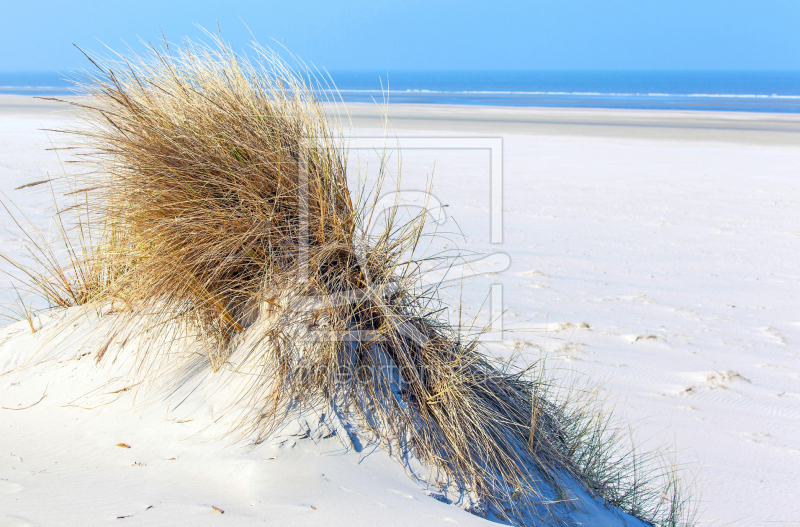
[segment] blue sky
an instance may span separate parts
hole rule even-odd
[[[204,1],[68,1],[4,0],[0,25],[0,71],[66,70],[86,65],[73,43],[92,50],[102,50],[102,42],[118,50],[141,39],[155,41],[161,38],[159,26],[173,43],[185,36],[198,37],[197,23],[212,30],[219,22],[223,38],[243,49],[251,38],[242,19],[264,45],[274,39],[285,42],[290,50],[307,61],[330,70],[473,70],[712,69],[735,70],[800,70],[800,0],[555,0],[520,2],[489,1],[483,2],[439,0],[323,2],[306,0]]]

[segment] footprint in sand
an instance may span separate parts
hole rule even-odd
[[[540,346],[531,342],[526,340],[512,339],[508,344],[510,349],[514,351],[520,351],[529,348],[540,348]]]
[[[396,494],[405,498],[412,499],[416,499],[415,497],[406,493],[392,489],[386,489],[387,491],[388,492]]]
[[[543,289],[551,287],[548,282],[543,280],[546,276],[545,274],[537,270],[531,270],[519,274],[519,276],[538,279],[528,283],[528,286],[537,289]]]
[[[774,326],[770,325],[765,328],[761,328],[762,332],[772,340],[784,345],[786,345],[787,341],[784,335],[779,332]]]
[[[29,527],[33,524],[23,518],[15,516],[10,516],[0,515],[0,527]]]
[[[544,273],[541,272],[537,270],[532,270],[521,273],[520,276],[527,277],[545,277]]]
[[[739,381],[743,381],[751,384],[751,380],[732,370],[728,370],[726,371],[713,371],[707,374],[705,377],[706,386],[702,386],[694,385],[686,387],[681,393],[687,395],[698,393],[702,388],[711,390],[718,389],[727,389],[732,382]]]
[[[663,338],[657,335],[651,334],[646,334],[642,335],[636,334],[628,334],[619,336],[630,343],[652,342],[662,340],[663,342]]]
[[[631,301],[632,302],[636,302],[649,304],[653,304],[658,303],[654,299],[644,294],[631,297],[622,297],[622,299]]]
[[[706,380],[711,388],[727,388],[730,383],[735,380],[741,380],[750,383],[750,379],[745,378],[737,372],[730,370],[722,372],[714,371],[707,375]]]
[[[9,493],[14,493],[22,491],[24,487],[22,485],[2,479],[0,479],[0,493],[11,494]],[[0,523],[0,527],[4,524]]]

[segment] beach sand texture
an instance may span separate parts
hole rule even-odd
[[[674,443],[678,462],[700,465],[703,520],[716,525],[800,525],[800,307],[800,115],[395,105],[387,109],[399,147],[426,137],[447,138],[452,146],[465,137],[502,138],[503,243],[493,245],[490,235],[490,149],[474,148],[404,149],[402,190],[422,191],[433,173],[432,195],[447,208],[442,230],[452,240],[438,239],[430,250],[456,247],[482,255],[500,254],[510,264],[505,271],[478,277],[451,295],[476,310],[493,284],[503,285],[504,343],[489,342],[492,352],[508,356],[514,350],[530,361],[546,355],[548,364],[569,376],[602,380],[619,416],[631,420],[643,444]],[[164,407],[132,408],[125,392],[117,402],[91,410],[63,406],[82,394],[82,376],[103,377],[86,363],[51,368],[45,363],[27,372],[0,375],[0,401],[5,408],[23,408],[45,398],[27,410],[0,409],[0,525],[95,524],[125,516],[142,523],[181,522],[202,525],[220,521],[213,507],[225,510],[224,519],[244,526],[262,520],[295,526],[315,522],[346,525],[485,524],[484,520],[427,497],[397,464],[377,453],[353,458],[317,455],[328,447],[324,441],[303,443],[293,449],[273,446],[242,452],[202,430],[212,421],[213,406],[164,417]],[[35,221],[43,220],[47,195],[12,190],[60,169],[43,128],[58,128],[70,119],[52,103],[5,95],[0,98],[0,189]],[[383,133],[375,105],[347,105],[357,137],[380,137]],[[1,333],[0,374],[15,366],[23,353],[9,345],[23,342],[25,325]],[[21,245],[4,232],[1,243],[4,253],[19,251]]]

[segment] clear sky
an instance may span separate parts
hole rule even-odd
[[[212,30],[219,22],[223,37],[242,50],[250,38],[242,19],[263,45],[274,39],[284,42],[292,52],[315,65],[332,70],[409,70],[436,69],[458,70],[715,69],[740,70],[800,70],[800,0],[561,0],[499,1],[412,0],[404,1],[357,0],[341,1],[283,0],[173,1],[168,0],[82,1],[2,0],[0,19],[0,71],[66,70],[86,65],[73,43],[92,50],[101,50],[104,43],[117,50],[144,40],[159,40],[161,27],[170,41],[177,42],[184,36],[199,37],[195,23]]]

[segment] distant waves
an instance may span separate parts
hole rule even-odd
[[[320,98],[349,102],[507,106],[723,111],[786,113],[800,113],[800,72],[601,72],[429,72],[398,71],[389,74],[376,72],[333,72],[328,82],[321,82]],[[0,93],[35,96],[73,95],[72,84],[63,75],[47,72],[0,73]]]
[[[366,90],[343,90],[338,93],[344,102],[364,102],[420,104],[449,104],[503,106],[597,108],[726,111],[755,112],[800,113],[800,96],[769,95],[707,94],[613,94],[591,93],[493,92],[394,91],[384,92]],[[338,98],[329,92],[321,95],[326,98]]]

